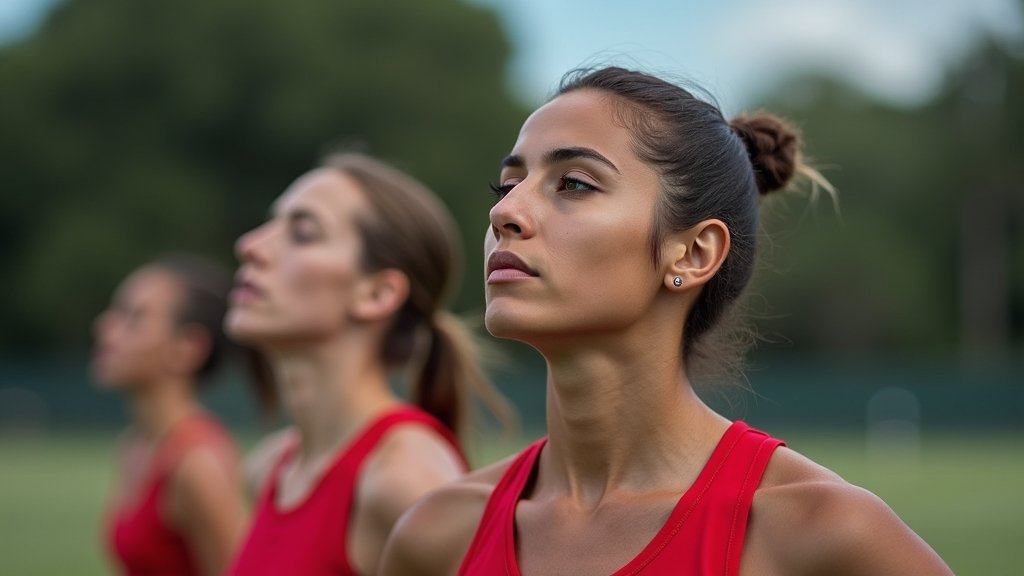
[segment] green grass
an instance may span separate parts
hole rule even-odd
[[[1021,573],[1024,557],[1024,435],[944,435],[925,438],[921,451],[870,455],[860,437],[852,435],[820,436],[803,431],[782,435],[792,447],[881,496],[916,531],[931,544],[959,575],[1011,576]],[[112,436],[47,437],[18,441],[0,439],[0,575],[95,575],[112,573],[102,550],[101,519],[112,468]],[[492,461],[522,443],[508,441],[480,446],[474,453],[478,462]]]
[[[925,438],[920,452],[895,450],[887,454],[870,453],[862,439],[847,437],[812,438],[805,433],[786,436],[790,446],[837,472],[850,482],[868,489],[882,498],[912,528],[934,548],[958,575],[1017,576],[1024,572],[1024,435],[944,435]]]
[[[100,527],[105,499],[113,467],[111,458],[113,437],[100,439],[42,438],[14,443],[8,439],[0,442],[0,568],[0,574],[16,576],[72,574],[85,576],[112,573],[103,555]]]

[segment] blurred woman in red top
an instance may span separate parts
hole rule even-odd
[[[120,285],[110,306],[95,322],[96,347],[92,365],[93,377],[102,387],[118,391],[127,397],[133,423],[122,437],[116,481],[107,534],[110,550],[125,574],[217,575],[223,572],[244,531],[246,518],[238,458],[233,442],[226,431],[200,406],[196,388],[212,373],[225,354],[227,343],[222,327],[230,278],[220,267],[197,257],[184,255],[165,258],[137,269]]]
[[[713,105],[660,78],[614,67],[568,75],[557,95],[527,118],[500,172],[486,240],[486,326],[493,335],[526,342],[547,360],[547,436],[516,457],[472,474],[431,494],[398,524],[382,568],[383,575],[502,575],[583,574],[711,576],[949,574],[941,559],[874,495],[855,487],[764,434],[713,412],[693,391],[706,366],[744,342],[734,333],[720,331],[753,273],[761,196],[785,188],[795,174],[816,175],[802,164],[798,135],[779,119],[765,113],[728,119]]]
[[[232,569],[232,574],[376,574],[381,550],[395,521],[420,495],[465,473],[467,465],[454,438],[462,430],[468,390],[491,390],[475,361],[468,333],[442,306],[457,276],[459,238],[448,211],[430,191],[403,173],[364,155],[344,154],[329,158],[324,165],[298,178],[272,206],[269,221],[239,238],[235,249],[241,261],[226,323],[230,336],[265,353],[292,427],[263,441],[250,458],[251,479],[260,494],[251,531]],[[390,387],[389,378],[399,369],[407,372],[414,406],[406,403]]]

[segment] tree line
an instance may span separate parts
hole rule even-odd
[[[89,343],[89,323],[125,272],[162,251],[193,249],[233,266],[231,247],[238,235],[262,221],[272,200],[295,178],[331,149],[360,149],[392,162],[423,180],[449,204],[464,234],[464,278],[454,308],[469,312],[482,308],[480,245],[490,201],[488,186],[528,110],[512,96],[504,77],[511,46],[493,12],[455,0],[415,1],[253,0],[200,1],[70,0],[60,5],[34,36],[0,48],[0,255],[4,271],[0,294],[0,348],[6,352],[81,349]],[[840,192],[838,217],[829,200],[783,199],[766,206],[765,265],[755,284],[754,311],[765,330],[781,334],[800,350],[861,354],[922,353],[1007,354],[1023,349],[1024,323],[1024,65],[1020,52],[991,39],[953,71],[934,100],[915,109],[886,105],[822,75],[795,79],[764,99],[765,106],[789,116],[803,127],[809,153]]]

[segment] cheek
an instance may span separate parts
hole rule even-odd
[[[570,295],[581,304],[607,307],[613,303],[617,307],[621,307],[632,299],[645,296],[650,292],[649,285],[656,283],[655,272],[650,263],[647,236],[650,229],[646,219],[635,217],[626,220],[618,219],[606,222],[594,222],[589,225],[570,228],[560,234],[561,240],[552,244],[564,247],[552,255],[559,271],[557,277],[560,289]]]
[[[104,347],[95,361],[94,369],[97,377],[109,384],[114,385],[151,379],[161,368],[163,349],[155,334],[140,330],[129,330],[119,333],[116,337],[108,338]]]
[[[307,322],[336,322],[343,318],[356,274],[357,263],[354,258],[339,259],[336,255],[325,254],[288,264],[282,271],[288,300],[287,306]]]

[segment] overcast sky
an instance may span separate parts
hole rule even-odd
[[[739,108],[783,79],[787,73],[804,68],[826,69],[846,78],[866,91],[895,103],[911,104],[926,99],[937,87],[946,69],[955,64],[982,34],[993,33],[1018,47],[1024,45],[1024,23],[1020,0],[718,0],[714,1],[658,0],[468,0],[497,9],[513,42],[513,61],[508,78],[519,95],[532,104],[542,101],[566,70],[586,63],[607,62],[623,63],[694,80],[712,92],[727,111]],[[0,42],[28,35],[48,9],[59,0],[0,0]]]
[[[991,32],[1020,46],[1024,35],[1020,0],[723,0],[709,1],[663,0],[471,0],[498,8],[516,45],[511,77],[519,92],[529,99],[539,100],[550,91],[564,71],[593,60],[633,61],[648,69],[693,79],[716,95],[725,108],[741,106],[779,81],[787,72],[806,67],[824,68],[837,72],[870,93],[898,103],[910,104],[928,98],[945,73],[983,33]]]

